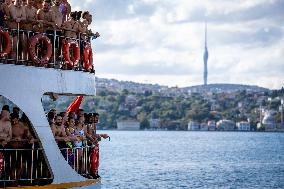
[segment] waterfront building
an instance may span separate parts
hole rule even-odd
[[[204,123],[201,123],[200,126],[200,131],[208,131],[208,124]]]
[[[266,132],[267,131],[276,131],[276,124],[274,118],[274,112],[272,111],[268,111],[270,110],[266,111],[264,117],[262,121],[262,125],[264,126]]]
[[[237,124],[236,125],[238,130],[241,131],[250,131],[250,123],[245,121],[240,121],[242,122],[237,122]]]
[[[211,131],[215,131],[216,129],[216,122],[214,121],[208,121],[208,130]]]
[[[151,129],[159,129],[160,127],[160,121],[161,123],[160,119],[151,119],[149,120],[150,128]]]
[[[117,123],[117,130],[140,130],[140,123],[136,120],[118,120]]]
[[[230,120],[221,120],[217,122],[217,130],[224,131],[234,131],[235,129],[235,122],[234,122]]]
[[[191,131],[196,131],[200,130],[200,126],[198,122],[194,121],[189,121],[188,126],[188,130]]]

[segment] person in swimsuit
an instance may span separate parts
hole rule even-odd
[[[25,5],[26,17],[26,22],[24,24],[23,28],[28,31],[33,31],[34,29],[34,25],[37,25],[38,24],[37,17],[37,10],[34,6],[35,4],[35,0],[28,0],[26,7]],[[29,34],[29,36],[31,35],[33,34]]]
[[[0,117],[0,143],[2,147],[6,146],[7,143],[11,140],[12,136],[12,128],[10,120],[10,113],[9,106],[6,105],[2,107],[2,109]]]
[[[82,146],[80,147],[86,146],[87,140],[86,142],[87,137],[86,139],[87,128],[85,124],[85,120],[84,116],[82,116],[78,118],[76,122],[75,135],[81,136],[80,137],[81,142],[82,140]],[[77,159],[79,160],[79,164],[77,168],[79,171],[83,172],[86,170],[84,170],[85,168],[82,163],[83,162],[82,159],[82,155],[83,151],[82,148],[79,147],[76,149],[77,153]]]
[[[24,168],[21,164],[21,162],[28,162],[31,151],[19,150],[17,149],[26,149],[28,148],[27,144],[31,144],[35,141],[29,130],[19,119],[19,115],[17,113],[13,113],[11,114],[12,134],[12,138],[10,142],[8,144],[9,148],[11,148],[17,150],[17,152],[15,151],[10,151],[10,156],[12,164],[10,168],[10,175],[12,179],[19,179],[22,174],[23,174]]]
[[[5,18],[10,19],[10,14],[9,7],[12,3],[12,0],[4,0],[4,3],[2,5],[3,11],[5,15]]]
[[[82,32],[84,31],[84,27],[83,29],[81,25],[76,19],[77,19],[77,12],[72,12],[70,15],[69,20],[63,23],[62,28],[64,31],[64,35],[69,38],[77,39],[78,37],[78,32]]]
[[[13,46],[12,59],[16,60],[17,43],[18,41],[19,40],[19,50],[18,54],[21,55],[22,53],[22,60],[26,60],[27,55],[26,51],[27,47],[27,39],[26,35],[22,32],[19,32],[19,39],[18,38],[18,33],[17,28],[18,30],[18,23],[19,25],[19,29],[23,29],[23,23],[26,19],[25,7],[22,5],[23,1],[21,0],[15,0],[14,4],[9,5],[10,20],[7,24],[9,28],[13,29],[12,35],[13,37]]]
[[[70,141],[70,139],[67,135],[65,131],[64,124],[66,123],[63,123],[62,118],[60,115],[57,115],[55,118],[55,123],[51,125],[51,128],[54,136],[59,148],[66,148],[66,141]]]
[[[35,2],[34,7],[38,10],[43,8],[43,0],[35,0]]]
[[[3,0],[1,0],[0,9],[0,27],[2,27],[3,29],[4,25],[5,13],[4,9]]]
[[[38,21],[42,24],[41,27],[41,31],[43,32],[50,31],[54,31],[54,30],[56,27],[55,19],[55,15],[53,11],[49,8],[51,8],[51,3],[46,1],[43,4],[43,8],[38,10],[37,15]]]

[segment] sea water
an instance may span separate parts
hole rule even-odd
[[[111,136],[111,141],[102,141],[100,144],[100,174],[102,178],[102,189],[108,189],[119,188],[123,189],[146,188],[168,189],[177,188],[284,188],[284,133],[244,132],[209,132],[153,131],[103,131]]]

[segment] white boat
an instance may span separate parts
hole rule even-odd
[[[41,64],[32,63],[28,60],[22,60],[18,51],[16,60],[11,60],[8,53],[0,58],[0,95],[8,99],[21,109],[27,116],[32,124],[33,130],[39,141],[39,146],[29,149],[25,149],[28,156],[28,160],[20,154],[22,149],[2,149],[4,163],[3,164],[1,177],[0,179],[1,187],[14,186],[13,181],[18,186],[30,186],[27,188],[88,188],[97,189],[101,188],[101,178],[90,178],[88,175],[89,164],[91,163],[89,148],[85,147],[83,150],[83,158],[85,171],[79,173],[79,169],[76,165],[76,156],[75,154],[74,166],[69,165],[68,160],[64,157],[55,140],[42,105],[41,100],[44,94],[50,94],[71,95],[75,96],[79,95],[88,96],[96,95],[95,80],[95,74],[93,70],[87,70],[80,62],[69,70],[63,69],[62,62],[57,60],[57,57]],[[17,163],[20,163],[24,170],[17,180],[12,178],[6,170],[9,170],[8,166],[12,166]],[[13,162],[14,157],[11,155],[16,155],[20,156],[20,162]],[[10,33],[11,29],[3,29],[1,35],[3,37],[3,33]],[[15,151],[6,157],[5,154],[9,151]],[[54,49],[55,39],[52,43],[53,53]],[[1,53],[5,50],[2,43]],[[22,33],[17,30],[18,37]],[[73,153],[76,154],[76,149],[73,149]],[[20,42],[18,41],[17,45],[17,49]]]

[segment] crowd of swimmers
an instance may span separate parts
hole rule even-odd
[[[77,169],[80,172],[84,172],[82,164],[82,149],[85,147],[91,149],[102,139],[110,138],[107,134],[97,134],[96,128],[99,118],[99,113],[84,113],[85,110],[79,109],[76,113],[72,111],[68,113],[65,112],[57,113],[54,108],[47,113],[47,118],[55,139],[64,157],[66,158],[66,149],[76,149],[78,162]],[[16,150],[23,149],[41,148],[39,142],[33,130],[30,122],[27,116],[23,112],[22,114],[18,107],[14,107],[11,113],[9,105],[3,105],[0,118],[0,144],[2,149],[11,150],[6,154],[4,154],[5,158],[9,159],[14,162],[8,170],[6,170],[12,179],[19,179],[16,177],[23,173],[22,167],[19,163],[20,161],[25,162],[25,161],[30,163],[30,151],[19,151],[17,158],[15,154]],[[68,162],[74,169],[73,163]],[[22,160],[18,160],[21,156]],[[16,149],[14,151],[10,149]]]
[[[79,109],[76,113],[72,111],[68,112],[70,113],[64,112],[56,113],[56,109],[53,109],[48,112],[47,116],[51,129],[58,144],[59,148],[67,148],[71,147],[80,148],[80,147],[96,145],[102,138],[106,139],[109,136],[106,134],[96,134],[96,128],[99,118],[99,113],[84,113],[84,109]]]
[[[16,53],[17,34],[17,28],[25,32],[22,32],[19,38],[20,43],[21,54],[23,54],[23,60],[26,60],[27,52],[27,41],[30,36],[34,35],[35,32],[46,33],[53,43],[54,36],[53,33],[57,36],[63,36],[68,38],[77,39],[88,41],[92,37],[96,38],[100,36],[98,32],[93,32],[89,27],[92,22],[93,18],[89,11],[81,12],[83,11],[78,11],[71,12],[71,7],[67,0],[0,0],[0,27],[4,28],[8,28],[12,30],[13,46],[12,54],[12,58],[15,59]],[[56,40],[57,45],[53,48],[61,48],[61,44],[60,37],[59,37]]]

